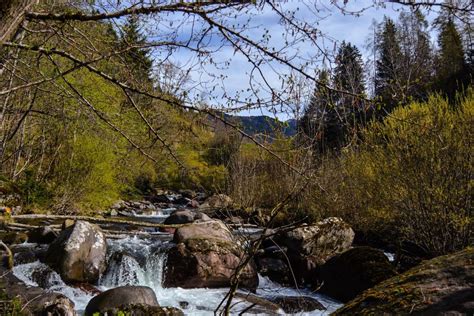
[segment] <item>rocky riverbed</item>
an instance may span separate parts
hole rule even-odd
[[[46,216],[13,216],[14,222],[3,220],[2,240],[12,252],[13,269],[8,269],[8,254],[4,249],[1,285],[6,299],[18,299],[24,304],[34,297],[43,298],[29,305],[29,311],[34,314],[55,311],[62,315],[104,313],[117,314],[119,310],[130,312],[134,315],[213,315],[215,310],[223,308],[222,301],[232,284],[235,271],[239,270],[239,289],[235,296],[231,310],[232,315],[243,313],[269,315],[284,314],[327,315],[342,307],[337,313],[357,311],[363,313],[368,289],[386,294],[376,286],[386,283],[395,278],[404,279],[391,263],[392,256],[374,248],[353,246],[354,234],[351,227],[338,218],[328,218],[313,225],[281,230],[268,230],[251,223],[249,218],[238,217],[238,212],[231,208],[231,200],[223,195],[208,197],[191,192],[181,192],[150,197],[146,200],[130,202],[120,201],[101,218]],[[453,282],[464,291],[472,285],[472,265],[473,251],[468,249],[461,257],[472,261],[463,270],[464,279]],[[253,257],[245,261],[250,246],[261,237],[261,242]],[[469,310],[469,297],[461,293],[455,297]],[[441,304],[444,298],[443,294],[435,291],[437,302]],[[461,259],[451,261],[459,266]],[[454,290],[445,292],[453,295],[458,293]],[[435,275],[430,282],[435,283]]]

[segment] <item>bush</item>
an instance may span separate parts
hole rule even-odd
[[[454,107],[450,106],[447,101],[439,97],[432,97],[425,103],[414,103],[404,108],[399,108],[383,121],[371,124],[362,135],[364,141],[357,149],[344,154],[334,168],[325,171],[324,177],[337,179],[321,201],[334,201],[325,204],[333,214],[342,216],[358,229],[379,231],[392,230],[401,240],[411,241],[433,256],[449,253],[463,248],[473,243],[473,220],[472,203],[473,175],[472,140],[474,136],[474,98],[471,96]]]

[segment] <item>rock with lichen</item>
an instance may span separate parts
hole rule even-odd
[[[334,315],[406,315],[410,314],[421,315],[472,315],[474,311],[474,248],[470,247],[462,251],[428,260],[398,276],[389,279],[364,292],[335,312]]]
[[[106,256],[107,246],[105,236],[101,229],[96,225],[83,221],[77,221],[74,225],[65,229],[49,247],[45,257],[45,262],[60,274],[63,280],[71,282],[88,282],[93,283],[97,281],[106,268]]]

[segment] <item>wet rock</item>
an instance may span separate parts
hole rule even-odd
[[[159,306],[155,293],[151,288],[144,286],[120,286],[103,292],[91,299],[86,307],[85,312],[86,315],[92,315],[95,313],[103,313],[108,310],[117,308],[119,309],[127,306],[141,304],[148,306]]]
[[[285,313],[296,314],[294,313],[309,312],[316,310],[325,310],[325,307],[319,302],[315,299],[311,297],[305,296],[278,296],[269,298],[270,301],[278,305],[283,309]]]
[[[47,291],[38,287],[33,287],[25,285],[22,281],[17,278],[11,273],[0,268],[0,283],[5,290],[5,293],[8,299],[15,299],[19,300],[22,307],[22,315],[51,315],[72,316],[76,316],[74,303],[64,295],[58,293]]]
[[[191,200],[185,197],[179,197],[173,200],[174,205],[175,204],[182,205],[187,205]]]
[[[60,284],[58,275],[52,269],[47,266],[45,266],[35,270],[32,274],[32,280],[37,283],[38,286],[46,290],[55,285],[56,285]]]
[[[97,281],[101,273],[103,273],[106,267],[106,254],[107,246],[105,236],[100,228],[96,225],[83,221],[77,221],[74,225],[62,231],[58,237],[49,247],[45,258],[45,262],[58,272],[65,281],[78,282],[88,282],[93,283]]]
[[[10,248],[13,253],[14,265],[30,263],[38,260],[42,261],[44,259],[48,246],[44,244],[36,245],[24,245],[20,244],[18,245],[14,245],[10,247]]]
[[[221,209],[219,210],[230,208],[232,207],[233,203],[232,199],[228,196],[224,194],[216,194],[206,199],[205,202],[200,205],[200,209],[205,209],[203,210],[212,209]]]
[[[51,227],[47,226],[42,226],[44,227],[39,227],[29,231],[28,234],[28,241],[34,243],[45,244],[49,244],[52,242],[56,239],[58,235]]]
[[[178,193],[182,195],[184,197],[190,199],[194,199],[197,195],[197,193],[195,191],[187,189],[183,189],[178,191]]]
[[[287,262],[283,259],[278,258],[258,257],[256,261],[258,271],[262,276],[266,276],[271,280],[285,286],[294,286],[294,282],[289,268]]]
[[[343,302],[349,301],[365,290],[372,287],[381,282],[396,275],[394,268],[390,263],[382,251],[368,247],[357,247],[349,250],[330,259],[318,269],[318,283],[322,285],[320,291],[327,295]]]
[[[164,194],[160,194],[158,195],[147,196],[146,198],[147,200],[153,203],[172,203],[172,200],[168,195]]]
[[[193,208],[199,208],[200,205],[198,201],[194,200],[191,200],[186,206],[186,207]]]
[[[418,266],[380,283],[372,288],[365,291],[336,311],[333,315],[406,315],[410,314],[419,315],[470,315],[474,313],[474,256],[474,248],[471,247],[459,252],[425,261]]]
[[[268,300],[252,294],[250,293],[246,294],[242,293],[236,293],[235,296],[236,299],[241,300],[252,305],[253,305],[250,309],[246,309],[244,315],[250,314],[271,315],[280,315],[281,307],[277,304]]]
[[[201,222],[178,228],[174,235],[174,241],[178,244],[169,250],[164,277],[164,286],[169,287],[197,288],[206,287],[212,288],[227,287],[230,285],[230,279],[239,264],[244,253],[233,238],[232,234],[222,222],[218,221],[211,221],[207,222]],[[241,275],[241,287],[247,288],[251,290],[255,290],[258,284],[258,278],[255,265],[252,260],[244,269]]]
[[[187,309],[189,306],[189,302],[184,301],[180,301],[179,304],[182,309]]]
[[[164,222],[164,224],[182,224],[191,223],[197,220],[209,221],[211,218],[205,214],[204,214],[200,212],[196,212],[189,210],[183,209],[173,211],[170,215]]]

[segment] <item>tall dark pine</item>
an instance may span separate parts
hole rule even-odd
[[[346,145],[356,133],[358,127],[365,122],[365,104],[363,100],[365,96],[365,80],[362,57],[360,52],[357,47],[349,43],[342,42],[337,54],[335,62],[333,81],[334,88],[340,92],[336,92],[333,97],[334,103],[328,110],[327,116],[327,120],[324,137],[328,148],[337,150]]]
[[[120,41],[120,48],[126,50],[122,55],[121,55],[128,70],[129,82],[133,82],[135,84],[150,84],[151,82],[152,61],[150,57],[150,50],[144,47],[146,42],[146,39],[140,31],[140,26],[138,16],[134,15],[129,15],[125,23],[122,28],[122,35]]]
[[[466,62],[461,37],[452,18],[448,17],[440,23],[440,31],[438,39],[439,50],[436,60],[436,90],[447,96],[448,98],[453,99],[457,91],[459,91],[466,87],[470,80],[469,75],[469,68]]]
[[[385,17],[380,30],[377,35],[375,46],[378,53],[378,57],[376,61],[375,88],[375,94],[381,102],[383,106],[381,112],[389,112],[398,104],[397,91],[396,86],[398,85],[397,81],[400,71],[401,50],[396,25],[390,18]]]
[[[330,72],[327,70],[320,70],[318,77],[318,83],[314,90],[309,103],[305,109],[303,116],[299,122],[299,129],[306,139],[309,139],[313,148],[314,149],[319,152],[324,151],[326,144],[324,137],[324,132],[327,122],[327,114],[332,105],[331,95],[331,91],[328,87],[330,86]]]

